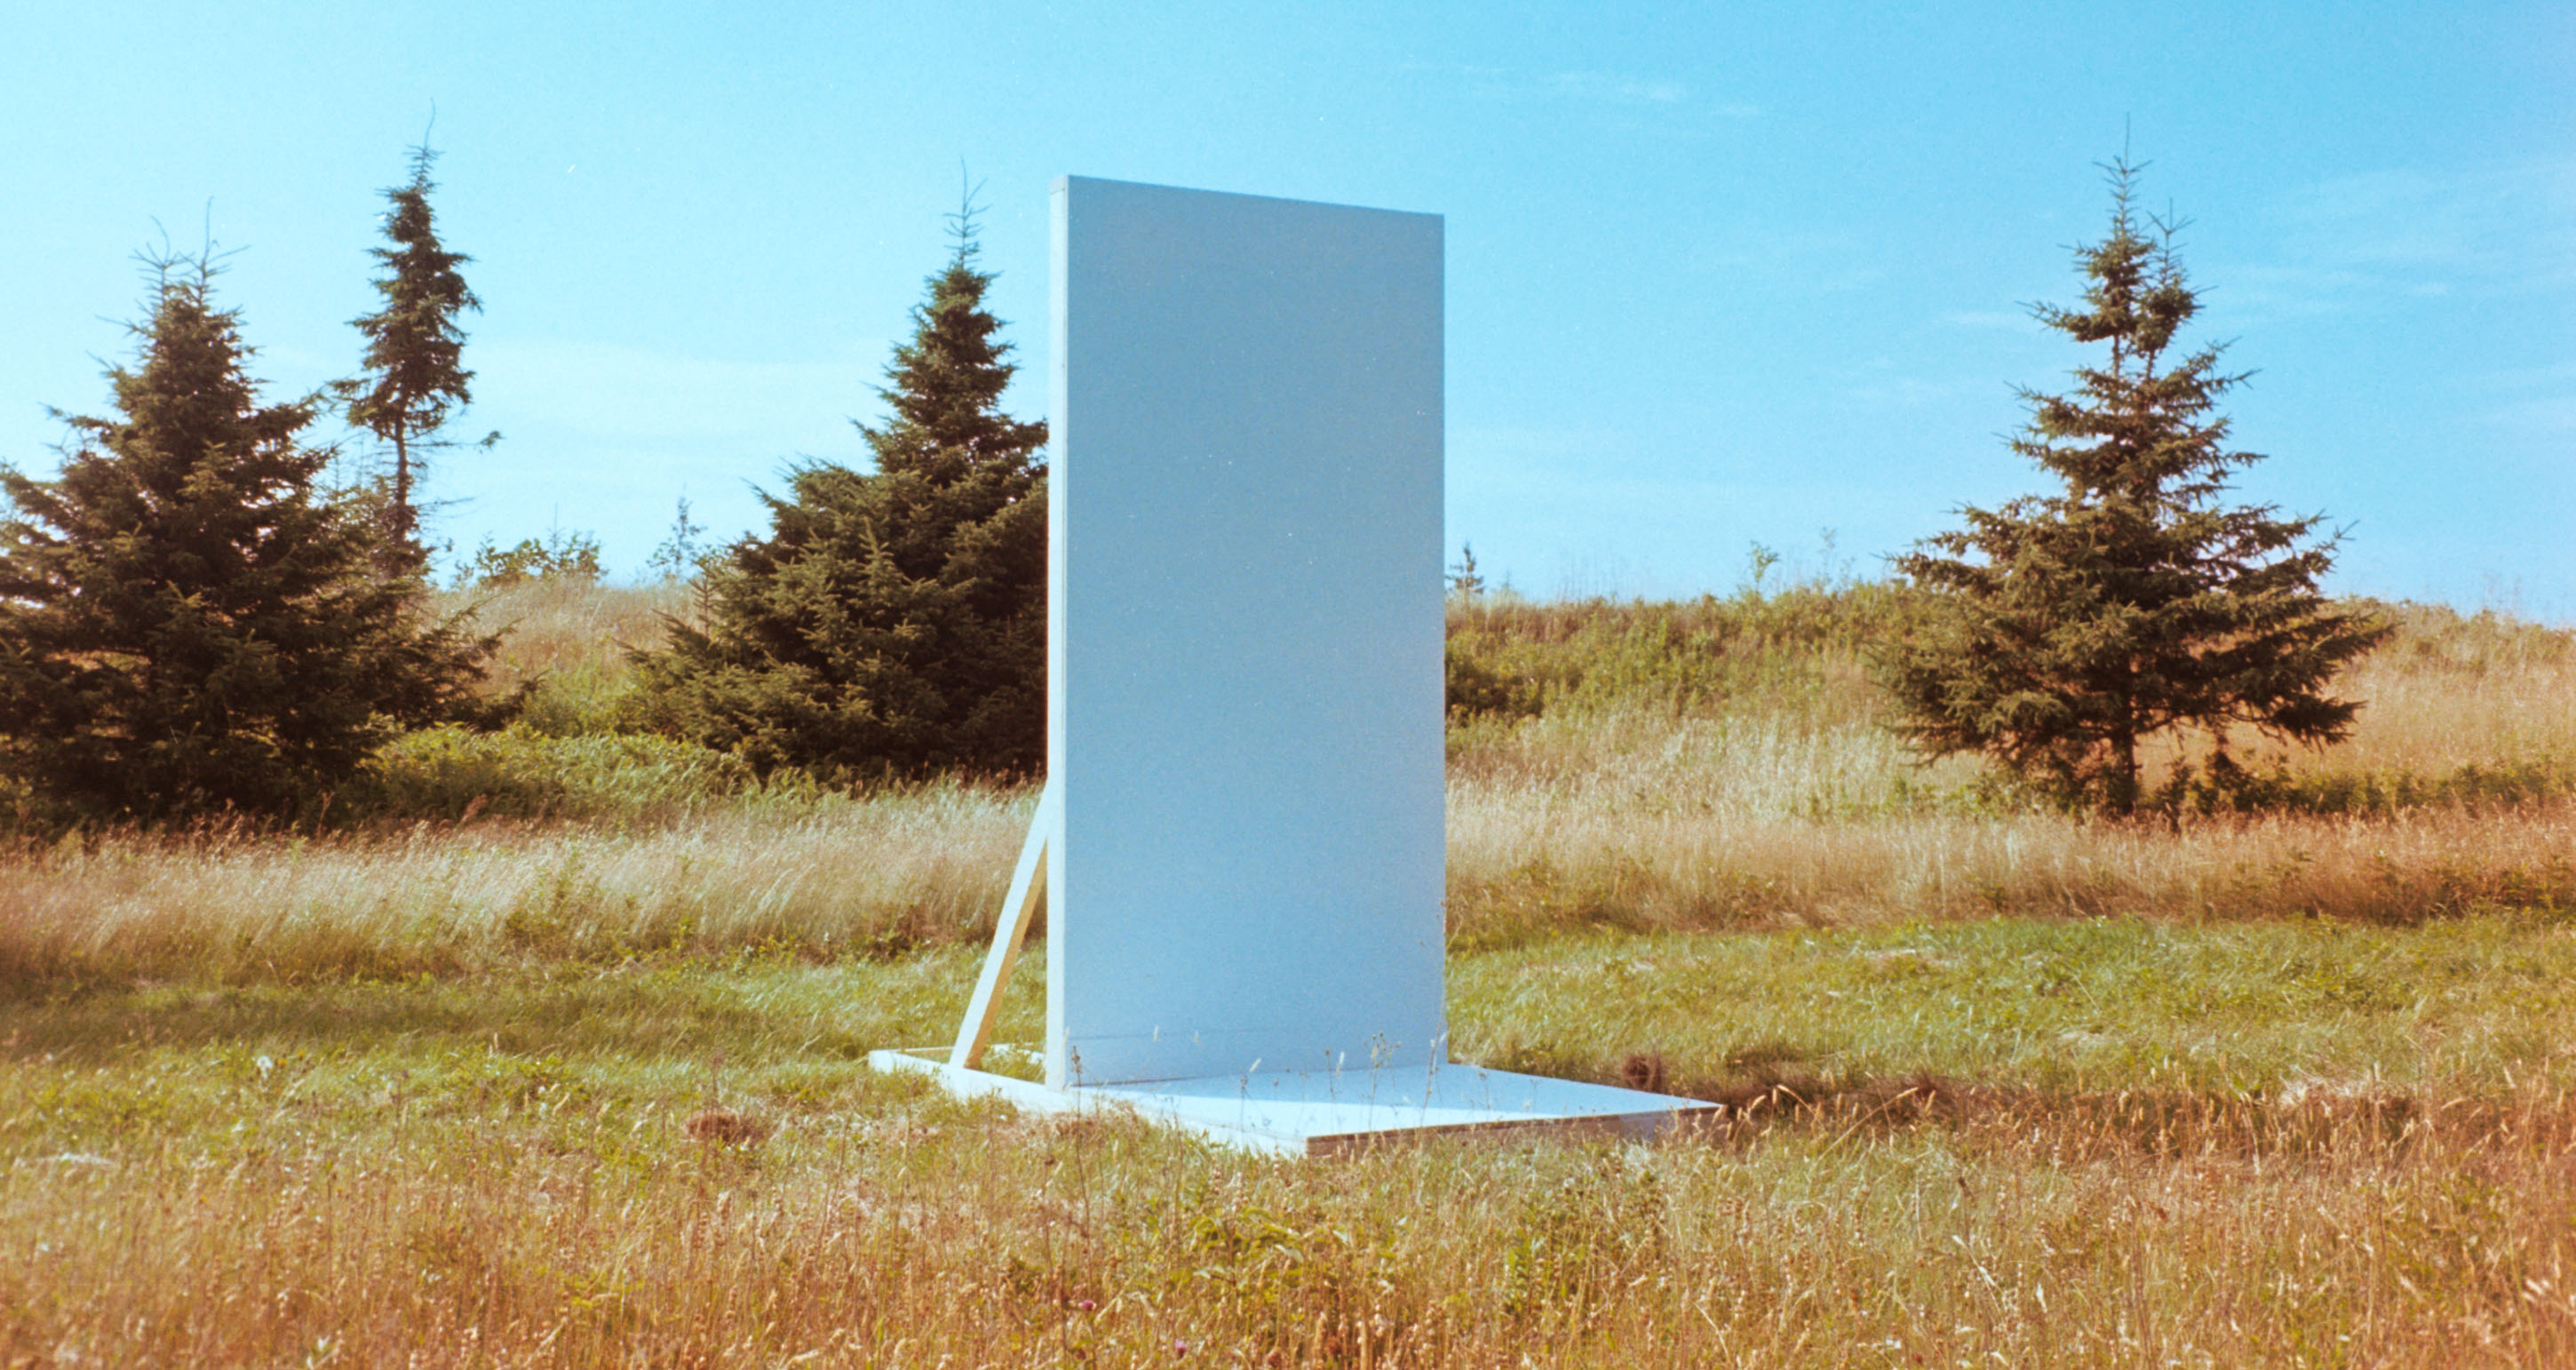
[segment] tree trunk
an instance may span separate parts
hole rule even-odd
[[[407,450],[407,434],[398,426],[393,435],[396,457],[396,468],[391,517],[392,531],[397,541],[407,545],[413,540],[414,522],[409,495],[411,482]]]
[[[2111,771],[2109,792],[2106,796],[2106,809],[2119,816],[2126,817],[2134,815],[2139,793],[2138,766],[2136,755],[2136,736],[2132,729],[2124,726],[2111,738],[2114,763]]]

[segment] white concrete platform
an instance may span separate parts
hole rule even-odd
[[[1723,1106],[1670,1096],[1460,1065],[1348,1068],[1336,1071],[1286,1071],[1055,1089],[1042,1084],[947,1064],[948,1048],[873,1051],[868,1058],[873,1069],[925,1074],[959,1097],[996,1097],[1030,1111],[1056,1113],[1103,1109],[1129,1110],[1155,1123],[1179,1127],[1230,1145],[1273,1155],[1330,1156],[1382,1144],[1443,1135],[1578,1134],[1648,1137],[1685,1120],[1716,1118]]]

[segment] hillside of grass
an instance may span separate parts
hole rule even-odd
[[[1872,587],[1815,585],[1678,604],[1469,602],[1451,608],[1449,996],[1453,1055],[1477,1064],[1663,1089],[1729,1105],[1719,1125],[1644,1145],[1573,1141],[1395,1147],[1327,1163],[1250,1158],[1114,1117],[1037,1119],[866,1071],[867,1050],[939,1042],[954,1030],[1034,793],[940,782],[849,793],[748,776],[725,756],[620,730],[627,661],[682,592],[536,583],[482,601],[486,621],[514,623],[499,684],[536,683],[527,717],[500,734],[427,733],[393,743],[340,819],[305,831],[71,835],[0,860],[0,1364],[1611,1366],[2541,1365],[2576,1362],[2576,634],[2499,616],[2395,604],[2398,636],[2344,682],[2369,704],[2349,745],[2277,758],[2249,803],[2108,824],[2037,805],[1966,760],[1919,764],[1882,727],[1864,658],[1903,609]],[[1002,1039],[1042,1034],[1042,941],[1004,996]]]
[[[2300,915],[2403,924],[2485,906],[2568,908],[2576,895],[2576,632],[2417,604],[2375,606],[2398,625],[2396,638],[2337,684],[2367,704],[2350,741],[2327,751],[2254,752],[2262,780],[2249,806],[2119,825],[2047,810],[1966,757],[1922,765],[1889,731],[1865,661],[1872,637],[1901,630],[1901,607],[1879,587],[1857,586],[1681,604],[1469,605],[1452,610],[1452,649],[1546,701],[1535,717],[1489,712],[1453,733],[1450,798],[1453,939],[1503,944],[1570,923],[1625,928],[1844,926],[1927,918],[2126,915],[2191,921]]]
[[[2576,908],[2576,632],[2415,604],[2383,606],[2400,632],[2341,683],[2368,704],[2349,743],[2255,761],[2267,788],[2259,806],[2114,825],[2035,804],[1967,758],[1921,764],[1886,729],[1865,660],[1869,642],[1898,628],[1903,608],[1883,587],[1810,585],[1674,604],[1461,601],[1450,614],[1453,693],[1467,698],[1450,729],[1449,918],[1453,947],[1502,948],[1572,932],[1872,927],[1992,917],[2135,917],[2178,923],[2310,916],[2396,926],[2483,910]],[[509,629],[495,688],[535,687],[523,719],[497,734],[435,729],[388,745],[332,826],[305,833],[85,834],[0,855],[0,904],[27,913],[0,929],[0,979],[256,981],[463,972],[564,958],[608,965],[653,948],[707,955],[776,947],[819,960],[984,938],[1035,793],[945,782],[839,794],[783,774],[761,783],[731,756],[620,728],[630,646],[651,645],[686,591],[539,581],[453,604]]]

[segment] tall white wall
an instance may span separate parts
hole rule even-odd
[[[1067,177],[1055,187],[1048,773],[1063,797],[1048,868],[1049,1080],[1059,1083],[1167,1079],[1287,1069],[1423,1064],[1446,1052],[1443,992],[1442,221],[1434,216]]]

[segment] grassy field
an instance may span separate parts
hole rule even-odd
[[[2265,810],[2106,826],[2031,806],[1961,763],[1915,766],[1876,725],[1859,648],[1887,610],[1859,586],[1677,605],[1461,605],[1451,629],[1507,706],[1452,731],[1452,1029],[1461,1059],[1580,1078],[1640,1082],[1733,1104],[1724,1126],[1652,1145],[1419,1146],[1329,1163],[1252,1160],[1121,1122],[1028,1120],[864,1071],[866,1049],[943,1039],[960,1005],[1031,795],[947,784],[853,798],[758,781],[685,748],[612,736],[624,668],[607,641],[646,641],[677,593],[534,585],[487,610],[520,621],[510,672],[546,675],[527,725],[503,737],[403,743],[356,825],[311,835],[89,836],[12,851],[0,883],[0,1364],[2420,1365],[2576,1363],[2576,633],[2400,605],[2400,637],[2347,682],[2372,703],[2348,747],[2284,759]],[[1018,972],[1003,1036],[1036,1037],[1042,948]]]

